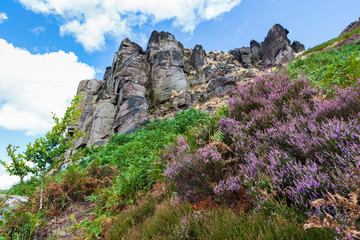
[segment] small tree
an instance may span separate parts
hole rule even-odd
[[[22,154],[16,154],[17,149],[18,151],[19,146],[12,146],[10,143],[6,149],[7,151],[7,155],[11,158],[11,162],[8,164],[4,161],[0,160],[0,162],[6,169],[6,170],[10,175],[11,176],[15,175],[20,177],[20,183],[23,184],[23,179],[27,176],[29,172],[32,172],[32,168],[28,165]]]
[[[27,192],[27,193],[33,197],[34,197],[24,186],[24,178],[30,173],[34,173],[34,169],[29,166],[29,162],[25,160],[24,156],[21,154],[16,154],[17,149],[18,150],[19,146],[12,146],[10,143],[6,149],[7,151],[7,155],[10,157],[11,161],[10,163],[6,163],[5,161],[0,160],[0,163],[4,166],[6,170],[9,174],[11,176],[15,175],[20,177],[20,185],[23,191]]]
[[[42,208],[44,184],[44,179],[47,169],[53,165],[55,158],[62,155],[72,146],[74,141],[82,135],[79,131],[75,130],[71,135],[67,131],[69,126],[78,120],[80,113],[77,106],[81,96],[77,96],[72,100],[71,104],[66,111],[63,118],[59,119],[53,113],[53,119],[56,123],[49,132],[43,137],[36,139],[34,143],[30,143],[27,145],[27,149],[24,153],[24,155],[20,154],[16,154],[16,152],[19,147],[10,145],[7,148],[8,155],[11,159],[11,161],[8,165],[6,162],[0,160],[0,162],[6,169],[10,175],[16,175],[20,177],[20,182],[23,189],[33,196],[33,195],[24,188],[23,182],[25,177],[30,173],[35,174],[41,178],[41,184],[40,205],[39,212]],[[34,167],[29,167],[28,162],[33,163]]]
[[[26,159],[34,163],[35,167],[35,173],[41,178],[41,182],[40,205],[39,212],[42,208],[43,200],[44,180],[45,174],[48,168],[52,166],[56,157],[63,155],[72,145],[74,140],[76,140],[82,134],[78,131],[70,135],[67,131],[69,126],[75,122],[78,118],[80,114],[79,110],[76,107],[79,101],[80,97],[76,96],[71,103],[71,106],[67,108],[64,117],[60,119],[53,115],[53,117],[55,124],[49,132],[43,137],[36,139],[34,143],[28,144],[27,149],[24,154]]]

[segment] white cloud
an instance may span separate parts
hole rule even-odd
[[[0,64],[1,68],[0,75],[0,126],[12,130],[21,130],[25,131],[27,135],[41,134],[49,130],[53,124],[51,112],[54,112],[57,116],[62,117],[69,103],[76,93],[77,86],[80,80],[85,79],[93,78],[95,74],[95,70],[91,67],[83,63],[79,62],[77,57],[73,52],[67,53],[61,51],[42,54],[31,54],[28,50],[17,48],[0,38]]]
[[[193,32],[196,26],[201,22],[213,19],[224,13],[229,11],[234,7],[240,4],[242,0],[139,0],[37,0],[19,0],[25,7],[37,13],[58,15],[63,18],[64,24],[60,26],[60,35],[70,34],[74,36],[77,42],[81,43],[88,52],[99,50],[104,46],[106,37],[109,36],[117,38],[133,36],[132,28],[147,23],[156,23],[165,20],[172,20],[175,27],[179,27],[185,32]]]
[[[41,33],[45,31],[45,28],[41,26],[37,26],[39,27],[36,27],[29,30],[35,34],[35,35],[39,35]]]
[[[1,24],[6,20],[8,19],[7,14],[3,12],[0,12],[0,24]]]
[[[3,174],[5,175],[0,175],[0,189],[5,190],[3,189],[8,189],[13,185],[18,183],[19,181],[20,183],[20,178],[16,176],[11,176],[7,174]]]

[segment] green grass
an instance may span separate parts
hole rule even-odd
[[[312,84],[321,89],[327,89],[335,87],[339,87],[344,88],[358,84],[358,79],[360,79],[360,42],[358,41],[357,43],[349,44],[338,49],[333,49],[328,51],[312,53],[303,59],[297,59],[288,64],[288,74],[293,77],[303,74],[308,77]]]

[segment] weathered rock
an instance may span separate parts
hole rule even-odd
[[[196,45],[193,50],[191,55],[190,62],[191,67],[192,65],[193,70],[198,70],[202,68],[206,63],[206,55],[205,57],[206,52],[205,51],[201,45]]]
[[[237,85],[235,81],[231,78],[225,77],[219,77],[221,78],[212,79],[209,83],[207,87],[207,92],[208,98],[219,97],[221,97],[225,95],[235,88]]]
[[[125,39],[122,43],[113,64],[113,85],[111,88],[114,94],[118,94],[117,106],[118,112],[115,118],[113,126],[114,131],[118,133],[128,133],[133,131],[147,122],[147,115],[148,105],[145,96],[147,88],[149,84],[149,65],[146,61],[145,55],[141,47],[135,43],[131,42],[129,39]]]
[[[75,149],[80,148],[87,146],[89,141],[90,135],[89,135],[92,129],[93,119],[94,106],[90,106],[86,108],[82,108],[83,110],[81,114],[80,120],[78,126],[76,127],[77,129],[85,134],[86,135],[81,137],[75,141],[74,145]]]
[[[94,109],[92,119],[93,117],[92,127],[89,135],[89,139],[87,145],[95,144],[101,142],[102,142],[106,139],[109,139],[112,134],[112,127],[114,123],[115,112],[116,108],[115,105],[110,102],[110,100],[106,100],[99,103],[98,103]]]
[[[291,46],[293,50],[297,53],[304,51],[305,51],[305,46],[298,41],[294,41]]]
[[[163,103],[170,100],[173,94],[173,91],[178,92],[186,91],[189,89],[188,85],[188,81],[184,73],[185,59],[184,59],[181,47],[172,34],[165,32],[161,32],[153,31],[149,40],[146,53],[148,62],[151,64],[151,84],[153,95],[152,103],[155,104]]]
[[[360,17],[359,19],[353,22],[344,29],[339,36],[340,36],[347,33],[352,31],[357,28],[360,27]]]
[[[282,51],[284,52],[286,50],[287,46],[290,46],[290,40],[286,37],[289,32],[288,30],[283,28],[280,24],[275,24],[269,31],[267,36],[261,46],[261,59],[265,62],[275,63],[276,61],[276,56],[279,60],[280,59],[279,52]]]
[[[89,143],[90,136],[89,133],[91,133],[93,125],[94,116],[93,116],[99,91],[104,83],[103,81],[99,81],[95,79],[89,80],[84,80],[80,82],[78,87],[77,94],[80,94],[82,98],[80,99],[79,103],[78,108],[82,110],[79,123],[73,127],[88,134],[78,139],[74,144],[75,148],[84,147],[93,143]]]
[[[237,48],[233,50],[229,51],[229,53],[233,55],[237,61],[238,60],[243,66],[243,67],[247,68],[251,68],[252,64],[252,53],[250,48],[248,47],[245,47],[241,48]]]
[[[145,54],[139,45],[130,41],[129,39],[125,39],[121,44],[119,50],[115,55],[111,70],[111,74],[106,77],[107,81],[103,81],[99,86],[94,82],[84,83],[80,83],[79,89],[86,89],[85,94],[84,103],[80,105],[84,110],[82,113],[78,128],[89,134],[75,141],[75,147],[78,148],[87,145],[106,143],[111,136],[116,132],[128,132],[147,122],[147,110],[148,106],[145,97],[146,89],[149,84],[149,66],[146,62]],[[132,99],[138,98],[143,99],[140,105],[138,101],[134,105]],[[140,108],[144,113],[138,114]],[[108,74],[110,69],[107,69]]]
[[[104,74],[103,80],[106,81],[108,80],[111,75],[112,69],[112,67],[110,66],[105,68],[107,69],[106,70]]]
[[[190,93],[186,92],[182,92],[179,96],[175,97],[174,101],[176,102],[177,107],[180,107],[178,108],[189,106],[191,103],[191,97]]]
[[[206,75],[206,82],[208,82],[208,81],[216,76],[216,72],[215,71],[211,66],[207,66],[204,70],[204,71]]]
[[[198,70],[195,75],[193,80],[191,81],[192,85],[196,85],[206,83],[206,79],[207,79],[206,73],[202,70]]]
[[[124,102],[121,105],[114,124],[114,131],[118,133],[124,133],[128,134],[133,132],[137,130],[141,126],[147,123],[148,111],[148,107],[146,99],[144,97],[134,96],[130,97]]]
[[[239,82],[246,81],[254,75],[251,70],[254,66],[260,68],[269,63],[283,63],[293,60],[295,53],[303,50],[304,46],[296,41],[291,45],[287,37],[288,31],[277,24],[269,32],[264,42],[260,44],[253,39],[250,43],[250,47],[237,48],[229,52],[217,51],[206,53],[200,45],[196,45],[194,49],[185,49],[171,33],[154,31],[151,35],[145,52],[138,44],[127,39],[123,40],[118,51],[115,55],[111,67],[107,67],[102,82],[95,79],[81,81],[78,88],[78,93],[82,92],[82,97],[79,108],[83,108],[79,123],[69,128],[69,132],[75,132],[75,127],[89,134],[77,140],[75,144],[76,148],[94,144],[105,144],[114,133],[131,133],[148,122],[148,106],[151,105],[151,118],[161,117],[180,109],[190,107],[194,102],[204,103],[208,106],[206,100],[213,97],[221,97],[227,94],[237,86],[234,79]],[[207,87],[203,86],[195,86],[189,91],[188,75],[193,85],[209,83]]]
[[[295,53],[294,49],[289,46],[285,46],[284,49],[281,49],[275,58],[275,63],[278,63],[283,64],[292,61],[295,57]]]
[[[260,61],[261,57],[261,51],[260,44],[256,41],[255,40],[251,40],[250,45],[251,52],[252,54],[252,58],[253,62],[255,62],[256,63]]]

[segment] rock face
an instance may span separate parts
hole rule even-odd
[[[117,96],[116,110],[117,113],[115,117],[113,128],[114,132],[119,133],[130,133],[134,131],[139,127],[147,122],[147,112],[148,106],[146,98],[146,90],[149,84],[149,65],[146,61],[144,53],[141,47],[135,43],[131,42],[129,39],[125,39],[121,44],[120,48],[114,59],[112,68],[113,72],[110,78],[112,80],[108,84],[109,93]]]
[[[77,93],[82,96],[79,105],[81,112],[80,121],[69,129],[69,134],[76,128],[88,134],[75,141],[75,148],[106,143],[114,133],[130,133],[147,123],[149,118],[161,117],[179,110],[188,108],[196,104],[203,104],[204,110],[215,109],[207,104],[213,98],[219,98],[224,101],[229,98],[229,93],[241,82],[249,80],[254,76],[253,71],[263,69],[262,65],[273,63],[284,63],[292,60],[296,53],[304,50],[304,46],[296,41],[291,45],[287,37],[288,31],[278,24],[271,28],[265,40],[260,44],[253,39],[250,43],[250,47],[237,48],[228,52],[219,51],[205,52],[201,45],[197,45],[192,49],[186,49],[180,44],[171,33],[153,31],[145,52],[142,47],[128,39],[124,39],[121,43],[119,50],[115,53],[112,66],[107,67],[102,80],[91,79],[80,81]],[[192,83],[190,88],[189,79]]]
[[[82,97],[79,103],[79,108],[83,110],[81,115],[80,120],[76,128],[83,131],[88,134],[83,137],[79,138],[75,143],[75,148],[83,147],[87,145],[91,145],[108,138],[111,133],[111,125],[107,125],[110,123],[106,119],[110,119],[114,117],[114,106],[110,103],[110,99],[102,99],[101,103],[98,99],[101,94],[101,89],[105,86],[105,82],[96,80],[95,78],[90,80],[84,80],[79,83],[77,94],[81,94]],[[104,112],[104,107],[109,109],[109,105],[112,105],[108,111]]]
[[[250,48],[252,53],[253,61],[258,62],[260,61],[261,57],[261,50],[260,45],[257,41],[253,40],[251,40],[250,44]]]
[[[155,104],[163,103],[170,100],[173,94],[181,93],[188,90],[188,81],[184,72],[185,60],[182,51],[182,47],[170,33],[153,31],[147,46],[146,57],[151,66],[150,76],[153,95],[152,103]]]
[[[357,28],[358,27],[360,27],[360,17],[359,19],[353,22],[349,25],[341,32],[340,36],[349,32]]]
[[[83,110],[78,125],[72,127],[83,131],[88,134],[75,142],[75,148],[83,147],[87,145],[106,143],[111,136],[115,133],[130,133],[136,130],[141,126],[147,123],[148,119],[148,112],[149,104],[158,104],[170,102],[178,107],[187,106],[191,101],[190,95],[186,92],[189,88],[187,78],[184,72],[185,61],[182,51],[182,46],[170,33],[154,31],[150,38],[146,52],[137,44],[127,39],[123,40],[120,46],[119,51],[115,53],[113,63],[111,67],[107,67],[102,81],[94,79],[80,81],[77,94],[81,94],[82,98],[78,107]]]
[[[245,47],[241,48],[237,48],[233,50],[230,51],[230,52],[235,58],[237,60],[246,68],[251,68],[252,64],[252,62],[253,58],[251,49],[248,47]]]

